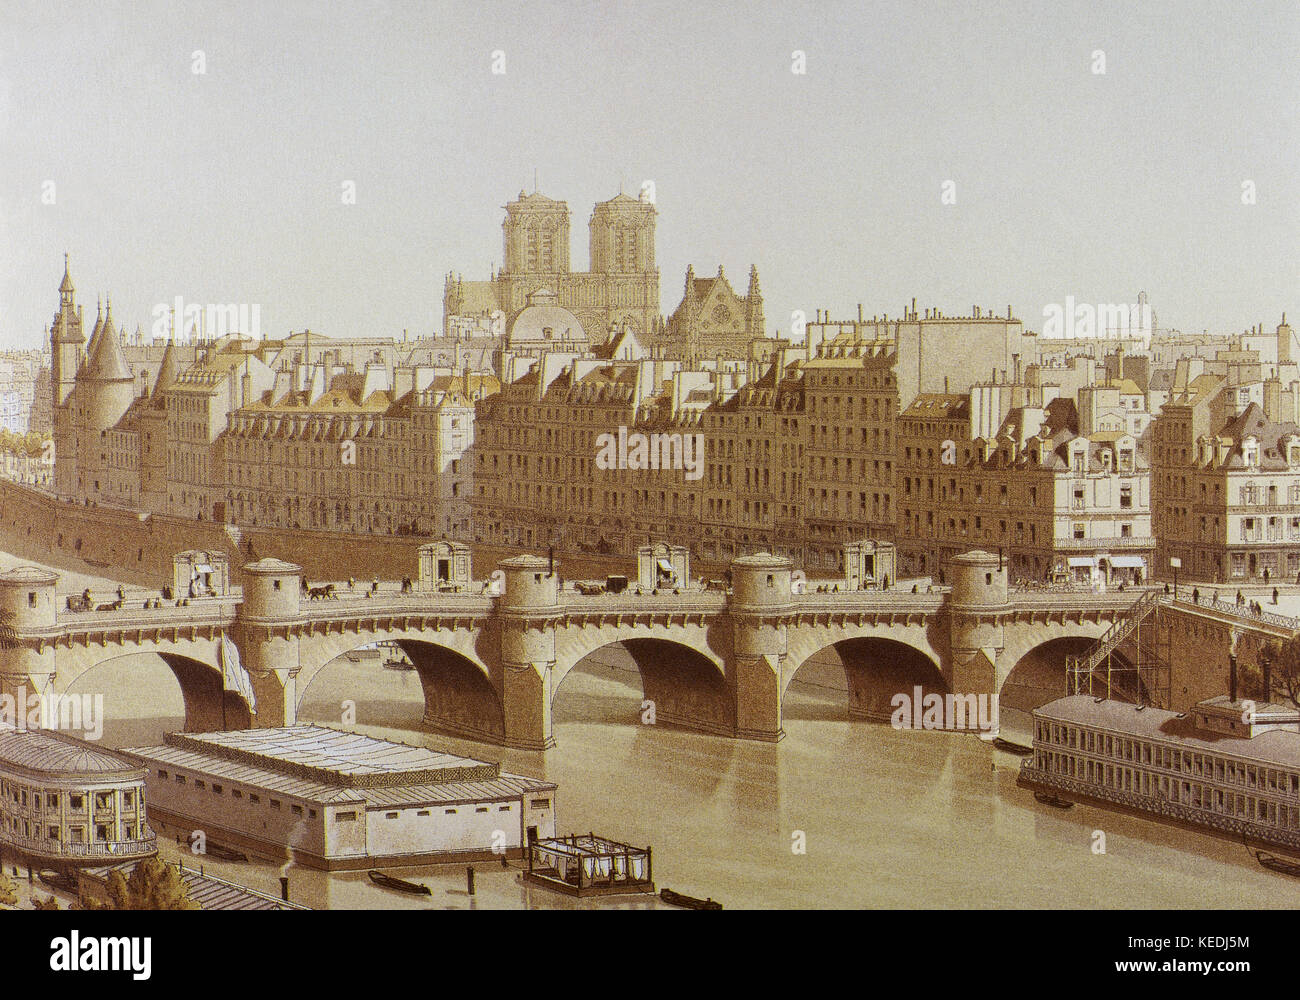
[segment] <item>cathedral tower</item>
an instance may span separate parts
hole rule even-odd
[[[505,205],[507,215],[503,222],[505,262],[503,271],[512,276],[532,276],[566,274],[570,272],[570,213],[566,202],[551,199],[537,192],[527,196],[521,191],[517,200]]]

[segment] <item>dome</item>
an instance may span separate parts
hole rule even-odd
[[[510,327],[508,342],[511,347],[518,345],[543,344],[549,342],[572,344],[576,341],[585,346],[587,342],[587,336],[579,320],[574,314],[557,303],[555,294],[548,289],[542,288],[530,294],[527,299],[528,305],[516,315]]]

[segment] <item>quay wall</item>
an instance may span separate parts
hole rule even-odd
[[[309,580],[371,579],[391,580],[418,576],[417,550],[432,538],[261,527],[230,527],[223,524],[62,500],[30,486],[0,479],[0,550],[49,566],[157,589],[171,580],[173,555],[188,549],[226,552],[234,584],[241,582],[240,567],[248,561],[272,556],[300,565]],[[623,574],[635,579],[635,554],[602,555],[556,551],[556,558],[565,579],[600,578],[610,574]],[[470,543],[474,578],[486,580],[500,560],[518,554],[518,550]],[[692,575],[721,574],[723,566],[692,566]]]

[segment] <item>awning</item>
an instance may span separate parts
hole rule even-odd
[[[664,559],[657,560],[657,565],[660,571],[671,574],[674,570],[670,562]]]
[[[1074,567],[1095,567],[1097,564],[1097,557],[1070,557],[1067,561],[1069,566]]]
[[[1145,568],[1145,561],[1142,557],[1136,556],[1115,556],[1110,558],[1110,563],[1112,567],[1121,568]]]

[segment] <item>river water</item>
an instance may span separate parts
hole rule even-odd
[[[342,657],[321,671],[302,696],[300,719],[340,726],[342,701],[355,701],[358,731],[503,763],[504,769],[555,780],[560,833],[593,831],[619,841],[652,846],[655,883],[687,894],[717,898],[728,907],[1198,907],[1291,908],[1298,902],[1295,882],[1259,869],[1239,844],[1082,804],[1063,812],[1038,803],[1015,782],[1020,760],[966,734],[896,730],[884,724],[848,720],[843,674],[834,655],[802,669],[783,705],[785,739],[776,745],[735,741],[640,723],[641,679],[621,647],[606,647],[568,673],[554,702],[556,748],[545,752],[515,751],[421,731],[422,687],[414,673],[384,670],[375,659],[354,663]],[[195,858],[175,842],[176,831],[159,829],[161,854],[276,895],[282,869],[288,872],[292,899],[315,908],[561,908],[662,907],[653,897],[623,897],[581,901],[519,883],[519,868],[476,863],[476,896],[467,896],[464,865],[410,867],[396,873],[431,885],[433,897],[412,897],[373,886],[363,873],[324,874],[277,860],[234,864]],[[179,683],[158,656],[136,654],[108,661],[80,678],[73,692],[104,693],[106,746],[150,745],[184,724]],[[78,578],[61,581],[64,592],[86,585],[111,591],[111,581]],[[21,561],[0,553],[0,571]]]
[[[796,680],[786,700],[783,742],[769,746],[640,724],[640,676],[617,646],[591,657],[567,676],[555,700],[555,748],[546,752],[514,751],[419,731],[423,695],[416,675],[339,658],[319,674],[302,698],[301,719],[339,725],[342,701],[356,701],[358,731],[503,762],[505,769],[555,780],[560,832],[594,831],[617,840],[652,846],[656,885],[721,900],[728,907],[1294,907],[1295,883],[1259,869],[1239,844],[1084,805],[1063,812],[1040,804],[1015,782],[1019,760],[969,735],[896,729],[846,718],[846,697],[827,672],[821,685]],[[315,908],[545,908],[662,906],[647,897],[579,901],[519,883],[518,869],[476,864],[476,896],[466,895],[464,865],[409,867],[397,873],[430,884],[433,897],[411,897],[372,886],[363,873],[329,874],[289,867],[292,899]],[[152,743],[184,721],[179,690],[166,667],[154,657],[133,656],[106,663],[79,681],[79,689],[111,692],[104,742],[111,746]],[[204,861],[206,871],[276,894],[281,862],[234,864]],[[161,830],[161,851],[169,860],[182,856],[173,831]],[[1097,831],[1104,835],[1105,854],[1094,852]]]

